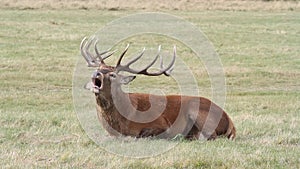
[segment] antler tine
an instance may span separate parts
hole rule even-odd
[[[127,71],[133,73],[137,73],[141,71],[137,71],[129,68],[131,64],[132,64],[134,63],[142,57],[145,51],[145,47],[144,47],[141,53],[136,57],[130,60],[127,64],[123,66],[122,64],[121,66],[121,62],[117,67],[116,65],[116,72],[123,71]]]
[[[104,60],[114,54],[117,50],[117,49],[111,52],[105,56],[102,57],[103,59]]]
[[[128,43],[125,49],[122,54],[121,54],[119,59],[115,67],[117,68],[118,67],[121,65],[121,62],[124,56],[128,50],[128,49],[130,45]]]
[[[163,68],[163,60],[161,54],[160,57],[160,63],[161,61],[160,67],[161,67],[159,72],[151,73],[148,72],[148,69],[149,67],[142,72],[141,72],[137,74],[142,74],[150,76],[158,76],[162,74],[167,75],[165,76],[170,76],[170,74],[173,69],[175,61],[176,55],[176,48],[174,45],[174,52],[172,60],[169,65],[165,68]]]
[[[93,36],[90,41],[87,41],[87,37],[85,37],[82,41],[80,45],[81,53],[82,57],[83,56],[87,63],[89,67],[98,67],[101,65],[105,64],[104,61],[107,58],[112,55],[116,52],[116,50],[111,52],[110,53],[111,48],[105,51],[100,53],[97,46],[98,42],[98,38],[97,40],[95,36]],[[93,56],[90,52],[89,50],[93,42],[94,42],[94,48],[96,55],[97,56]],[[105,55],[106,53],[106,56],[102,56]]]
[[[95,51],[97,55],[97,57],[98,57],[107,53],[112,49],[110,48],[107,50],[100,53],[99,52],[97,45],[98,45],[99,40],[97,39],[94,44]]]
[[[99,66],[99,64],[95,59],[88,51],[89,48],[91,44],[91,42],[89,42],[85,43],[87,39],[87,37],[85,37],[82,41],[80,45],[81,55],[83,56],[87,63],[89,67],[95,67]]]
[[[163,60],[161,55],[160,54],[161,46],[159,46],[158,49],[158,53],[152,62],[143,69],[141,70],[136,70],[129,68],[130,65],[138,60],[143,55],[145,48],[140,55],[133,59],[127,64],[123,66],[119,64],[120,60],[120,58],[117,65],[116,70],[117,74],[120,71],[126,71],[130,73],[137,74],[142,74],[150,76],[158,76],[162,74],[167,75],[165,76],[170,76],[171,71],[173,70],[176,56],[176,48],[174,45],[174,53],[173,58],[170,64],[165,68],[163,66]],[[161,67],[159,72],[149,73],[148,70],[151,66],[153,66],[156,62],[159,56],[160,56]],[[123,55],[122,56],[123,58]]]
[[[97,39],[94,44],[94,46],[95,52],[97,56],[96,56],[99,60],[101,63],[101,64],[105,64],[104,61],[104,60],[114,54],[117,50],[115,50],[111,52],[110,52],[111,48],[110,48],[107,50],[100,53],[97,46],[98,42],[98,39]],[[106,53],[107,55],[106,56],[102,56],[105,55]],[[107,53],[108,53],[110,54],[107,54]]]
[[[145,51],[145,47],[144,47],[141,53],[136,57],[129,61],[126,65],[128,65],[128,67],[132,64],[134,63],[142,57]]]
[[[172,61],[168,67],[170,67],[163,73],[167,76],[171,76],[170,75],[174,68],[175,59],[176,55],[176,45],[174,45],[173,52],[173,57]],[[163,64],[161,60],[161,69],[163,69]]]
[[[160,53],[161,49],[161,45],[159,45],[157,55],[156,56],[150,64],[143,69],[139,71],[137,71],[138,73],[136,74],[147,74],[148,76],[149,73],[147,71],[151,66],[155,64],[159,56],[161,56]]]
[[[96,57],[93,56],[89,51],[89,50],[91,46],[93,41],[94,41],[95,37],[94,35],[91,40],[87,42],[86,47],[86,52],[95,63],[96,61]]]

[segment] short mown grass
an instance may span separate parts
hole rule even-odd
[[[79,55],[79,45],[82,38],[91,35],[110,21],[136,11],[64,10],[26,10],[0,9],[0,112],[0,165],[5,168],[25,168],[47,167],[56,168],[60,167],[79,168],[300,168],[300,105],[300,23],[300,13],[295,11],[271,11],[267,12],[251,11],[201,11],[197,12],[179,11],[171,11],[170,13],[181,17],[191,22],[201,29],[212,42],[219,54],[225,70],[227,89],[225,109],[234,121],[237,129],[237,136],[235,141],[230,141],[226,139],[218,139],[214,141],[193,141],[177,140],[178,145],[167,152],[154,157],[138,159],[120,156],[107,152],[92,141],[86,134],[81,127],[73,107],[72,96],[72,81],[73,71]],[[210,97],[210,85],[203,82],[208,82],[205,75],[198,72],[198,83],[205,96]],[[169,83],[164,81],[140,80],[138,85],[150,85],[165,86]],[[197,72],[198,61],[187,61],[193,70]],[[169,142],[164,140],[147,140],[151,142]],[[139,88],[142,93],[146,88]],[[174,87],[170,92],[176,92]]]

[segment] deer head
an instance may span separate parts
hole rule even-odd
[[[136,70],[129,67],[142,57],[145,51],[145,47],[139,55],[135,57],[126,64],[124,66],[121,62],[129,47],[129,43],[121,54],[117,62],[116,66],[110,66],[105,64],[104,60],[115,53],[115,51],[110,52],[110,49],[100,53],[97,47],[98,41],[93,39],[91,41],[87,41],[87,38],[84,38],[81,43],[80,47],[81,51],[81,55],[83,56],[86,61],[88,66],[97,68],[93,73],[91,77],[92,81],[86,84],[85,88],[90,90],[95,93],[99,93],[107,91],[111,91],[111,89],[119,89],[122,84],[127,84],[134,80],[137,77],[133,75],[126,76],[119,73],[123,71],[133,74],[140,74],[150,76],[158,76],[163,74],[169,76],[174,67],[175,60],[176,54],[176,47],[174,46],[174,51],[173,57],[169,65],[166,67],[163,66],[163,60],[160,54],[161,46],[159,46],[157,54],[150,64],[140,70]],[[159,57],[160,59],[160,70],[156,72],[149,72],[149,68],[155,64]],[[91,54],[89,50],[94,41],[94,45],[95,55]]]

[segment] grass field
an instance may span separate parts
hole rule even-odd
[[[165,153],[154,157],[139,159],[118,156],[105,151],[91,140],[82,129],[75,113],[72,100],[72,76],[79,54],[79,45],[82,38],[92,34],[109,22],[124,15],[136,13],[135,9],[125,10],[109,10],[57,9],[53,10],[45,9],[23,10],[10,7],[0,9],[0,144],[0,165],[4,168],[34,168],[38,167],[61,168],[300,168],[300,47],[300,14],[299,10],[236,11],[212,10],[186,11],[172,10],[167,12],[183,18],[191,22],[201,29],[213,43],[220,56],[225,72],[227,85],[226,104],[225,109],[232,118],[237,128],[237,137],[235,141],[224,139],[206,142],[200,141],[179,141],[176,147]],[[201,91],[206,91],[210,89],[210,84],[200,83],[205,77],[198,75]],[[198,61],[189,61],[192,70],[197,71]],[[166,81],[150,82],[155,84],[166,85]],[[142,81],[142,85],[149,85],[147,81]],[[204,96],[210,97],[208,91]],[[148,140],[150,144],[156,140]]]

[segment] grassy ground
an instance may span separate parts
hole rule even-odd
[[[0,163],[1,167],[18,168],[48,167],[55,168],[59,167],[96,168],[300,168],[299,146],[300,142],[300,71],[300,47],[300,13],[293,11],[268,11],[263,12],[255,11],[202,11],[196,12],[172,11],[171,13],[179,16],[193,23],[203,31],[213,43],[221,58],[226,73],[227,91],[226,109],[237,127],[237,137],[235,141],[220,139],[212,142],[186,141],[180,141],[176,147],[165,153],[155,157],[139,159],[118,156],[105,151],[90,140],[81,127],[73,108],[72,97],[72,75],[79,53],[79,45],[82,38],[93,33],[110,21],[135,11],[66,10],[25,10],[1,9],[0,14],[0,114]],[[209,89],[209,85],[202,84],[203,90]],[[190,67],[198,67],[194,62],[190,62]],[[161,80],[160,84],[167,83]]]
[[[130,9],[139,10],[181,10],[236,10],[240,11],[257,10],[300,10],[300,5],[299,0],[208,0],[165,0],[164,1],[158,0],[130,0],[126,1],[120,0],[59,0],[20,0],[16,1],[6,0],[0,0],[0,8],[31,9],[97,9],[120,10],[126,10]]]

